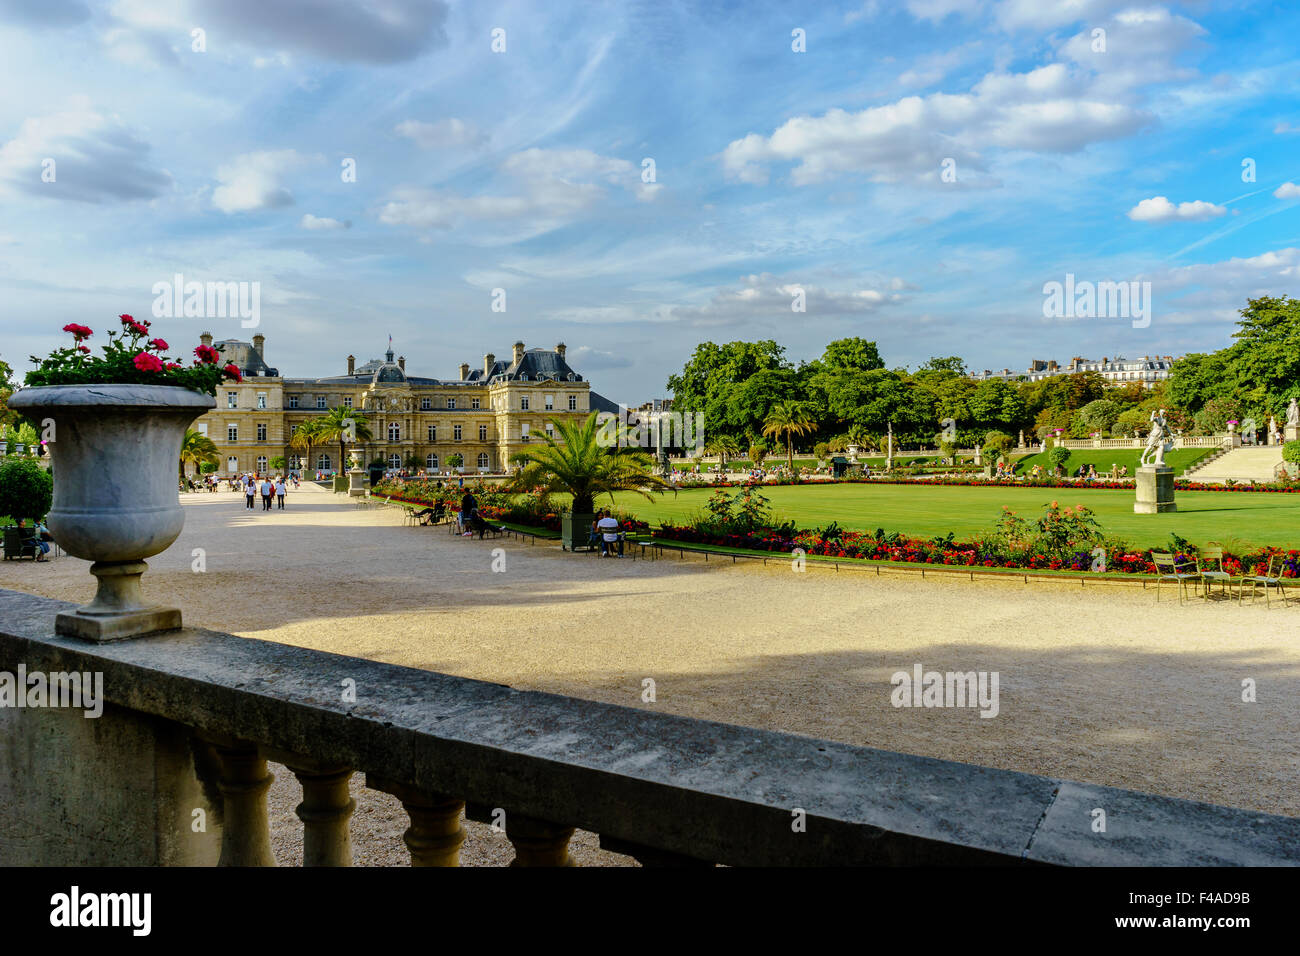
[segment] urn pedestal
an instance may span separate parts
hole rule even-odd
[[[1168,513],[1177,511],[1175,500],[1173,468],[1167,466],[1143,466],[1136,471],[1136,499],[1134,505],[1134,513],[1145,514]]]
[[[1292,425],[1288,424],[1283,426],[1284,437],[1284,441],[1291,441],[1300,440],[1300,425]]]
[[[46,522],[55,541],[69,554],[93,562],[89,571],[98,581],[96,596],[89,605],[56,615],[56,632],[100,643],[181,627],[180,609],[147,604],[141,591],[141,576],[147,567],[144,559],[166,550],[182,532],[185,514],[178,497],[177,469],[184,433],[193,420],[216,405],[212,397],[181,387],[138,385],[85,385],[24,388],[13,395],[7,404],[32,419],[52,424],[48,445],[54,476],[53,503]]]

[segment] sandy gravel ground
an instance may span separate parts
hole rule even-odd
[[[1290,815],[1300,812],[1300,600],[1287,607],[1196,601],[1183,606],[1139,588],[867,574],[813,569],[798,575],[785,563],[611,560],[563,554],[556,546],[455,538],[442,529],[403,527],[398,509],[363,509],[306,485],[283,512],[245,511],[241,496],[229,493],[184,495],[188,524],[175,546],[153,559],[145,583],[151,597],[183,607],[187,622],[249,636],[614,703]],[[894,708],[890,675],[919,663],[927,670],[996,671],[1000,677],[1000,713],[984,720],[975,709]],[[405,863],[405,816],[391,797],[365,790],[358,774],[354,844],[358,863]],[[94,593],[86,562],[64,556],[51,564],[0,564],[0,585],[80,602]],[[301,859],[300,832],[292,812],[300,793],[290,773],[278,767],[273,802],[279,860],[287,864]],[[470,823],[464,862],[496,865],[512,856],[505,839]],[[595,836],[579,834],[574,854],[584,863],[628,863],[595,848]],[[657,702],[641,703],[642,679],[655,680]],[[1242,703],[1242,681],[1256,682],[1258,702]],[[505,548],[506,571],[492,573],[493,548]],[[205,551],[206,571],[191,570],[195,548]]]

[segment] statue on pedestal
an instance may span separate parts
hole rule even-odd
[[[1275,445],[1279,444],[1280,435],[1275,416],[1271,416],[1268,428],[1268,440],[1270,445]]]
[[[1290,401],[1287,410],[1286,426],[1300,426],[1300,405],[1294,397]]]
[[[1165,467],[1164,454],[1173,448],[1173,441],[1168,432],[1164,408],[1151,412],[1150,420],[1152,428],[1140,458],[1140,467],[1153,466],[1157,468]]]

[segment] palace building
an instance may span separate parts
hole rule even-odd
[[[549,349],[526,349],[523,342],[516,342],[508,362],[486,353],[479,368],[462,363],[456,381],[408,375],[404,355],[395,359],[391,344],[383,361],[375,359],[357,367],[354,355],[347,356],[347,374],[322,378],[288,377],[266,363],[265,336],[254,335],[251,343],[231,339],[215,343],[208,332],[200,340],[221,350],[222,362],[236,364],[244,378],[243,383],[227,383],[218,390],[216,408],[200,417],[193,427],[214,441],[221,456],[217,474],[278,471],[270,462],[283,456],[289,469],[344,472],[337,442],[312,447],[309,454],[289,443],[299,425],[336,407],[355,409],[363,415],[372,437],[349,448],[358,452],[363,467],[380,458],[388,468],[455,472],[454,456],[459,455],[464,473],[498,473],[509,469],[509,457],[553,430],[550,419],[613,410],[618,407],[591,390],[588,382],[566,364],[564,343]]]

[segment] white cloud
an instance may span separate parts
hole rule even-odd
[[[1296,126],[1286,121],[1279,121],[1275,126],[1273,130],[1274,134],[1279,135],[1283,135],[1300,134],[1300,126]]]
[[[351,223],[327,217],[317,217],[311,214],[305,214],[300,221],[301,228],[312,230],[334,230],[350,228]]]
[[[1083,21],[1095,21],[1125,4],[1129,0],[1003,0],[996,9],[996,20],[1006,30],[1016,30],[1047,31]]]
[[[1137,222],[1161,223],[1178,221],[1185,222],[1198,222],[1225,215],[1227,211],[1226,207],[1203,201],[1192,201],[1175,204],[1162,195],[1142,200],[1127,213],[1128,218]]]
[[[273,151],[264,151],[242,154],[230,162],[219,167],[216,174],[220,184],[212,193],[213,207],[227,214],[292,205],[294,200],[290,190],[280,184],[280,177],[287,171],[308,160],[292,149]]]
[[[24,120],[14,138],[0,146],[0,180],[11,190],[45,197],[96,203],[118,200],[153,199],[172,189],[171,174],[148,164],[149,144],[128,129],[116,116],[102,114],[84,106],[70,111]],[[42,177],[44,169],[51,167],[54,181],[46,182]]]
[[[838,317],[871,314],[902,299],[900,291],[907,285],[900,278],[885,281],[885,289],[865,287],[833,289],[763,273],[744,276],[738,288],[715,290],[708,302],[698,305],[670,305],[655,309],[652,317],[658,321],[672,321],[704,326],[737,324],[760,318],[775,320],[800,321],[810,317]],[[799,292],[803,294],[805,312],[794,312],[793,304]]]
[[[408,120],[398,124],[394,129],[397,134],[408,138],[424,149],[477,148],[487,143],[488,137],[472,124],[456,118],[448,118],[434,123],[412,120]]]
[[[1293,199],[1300,198],[1300,186],[1292,182],[1286,182],[1273,192],[1274,197],[1281,199]]]
[[[982,0],[907,0],[906,5],[907,10],[914,18],[938,23],[954,13],[966,18],[977,12],[982,5]]]

